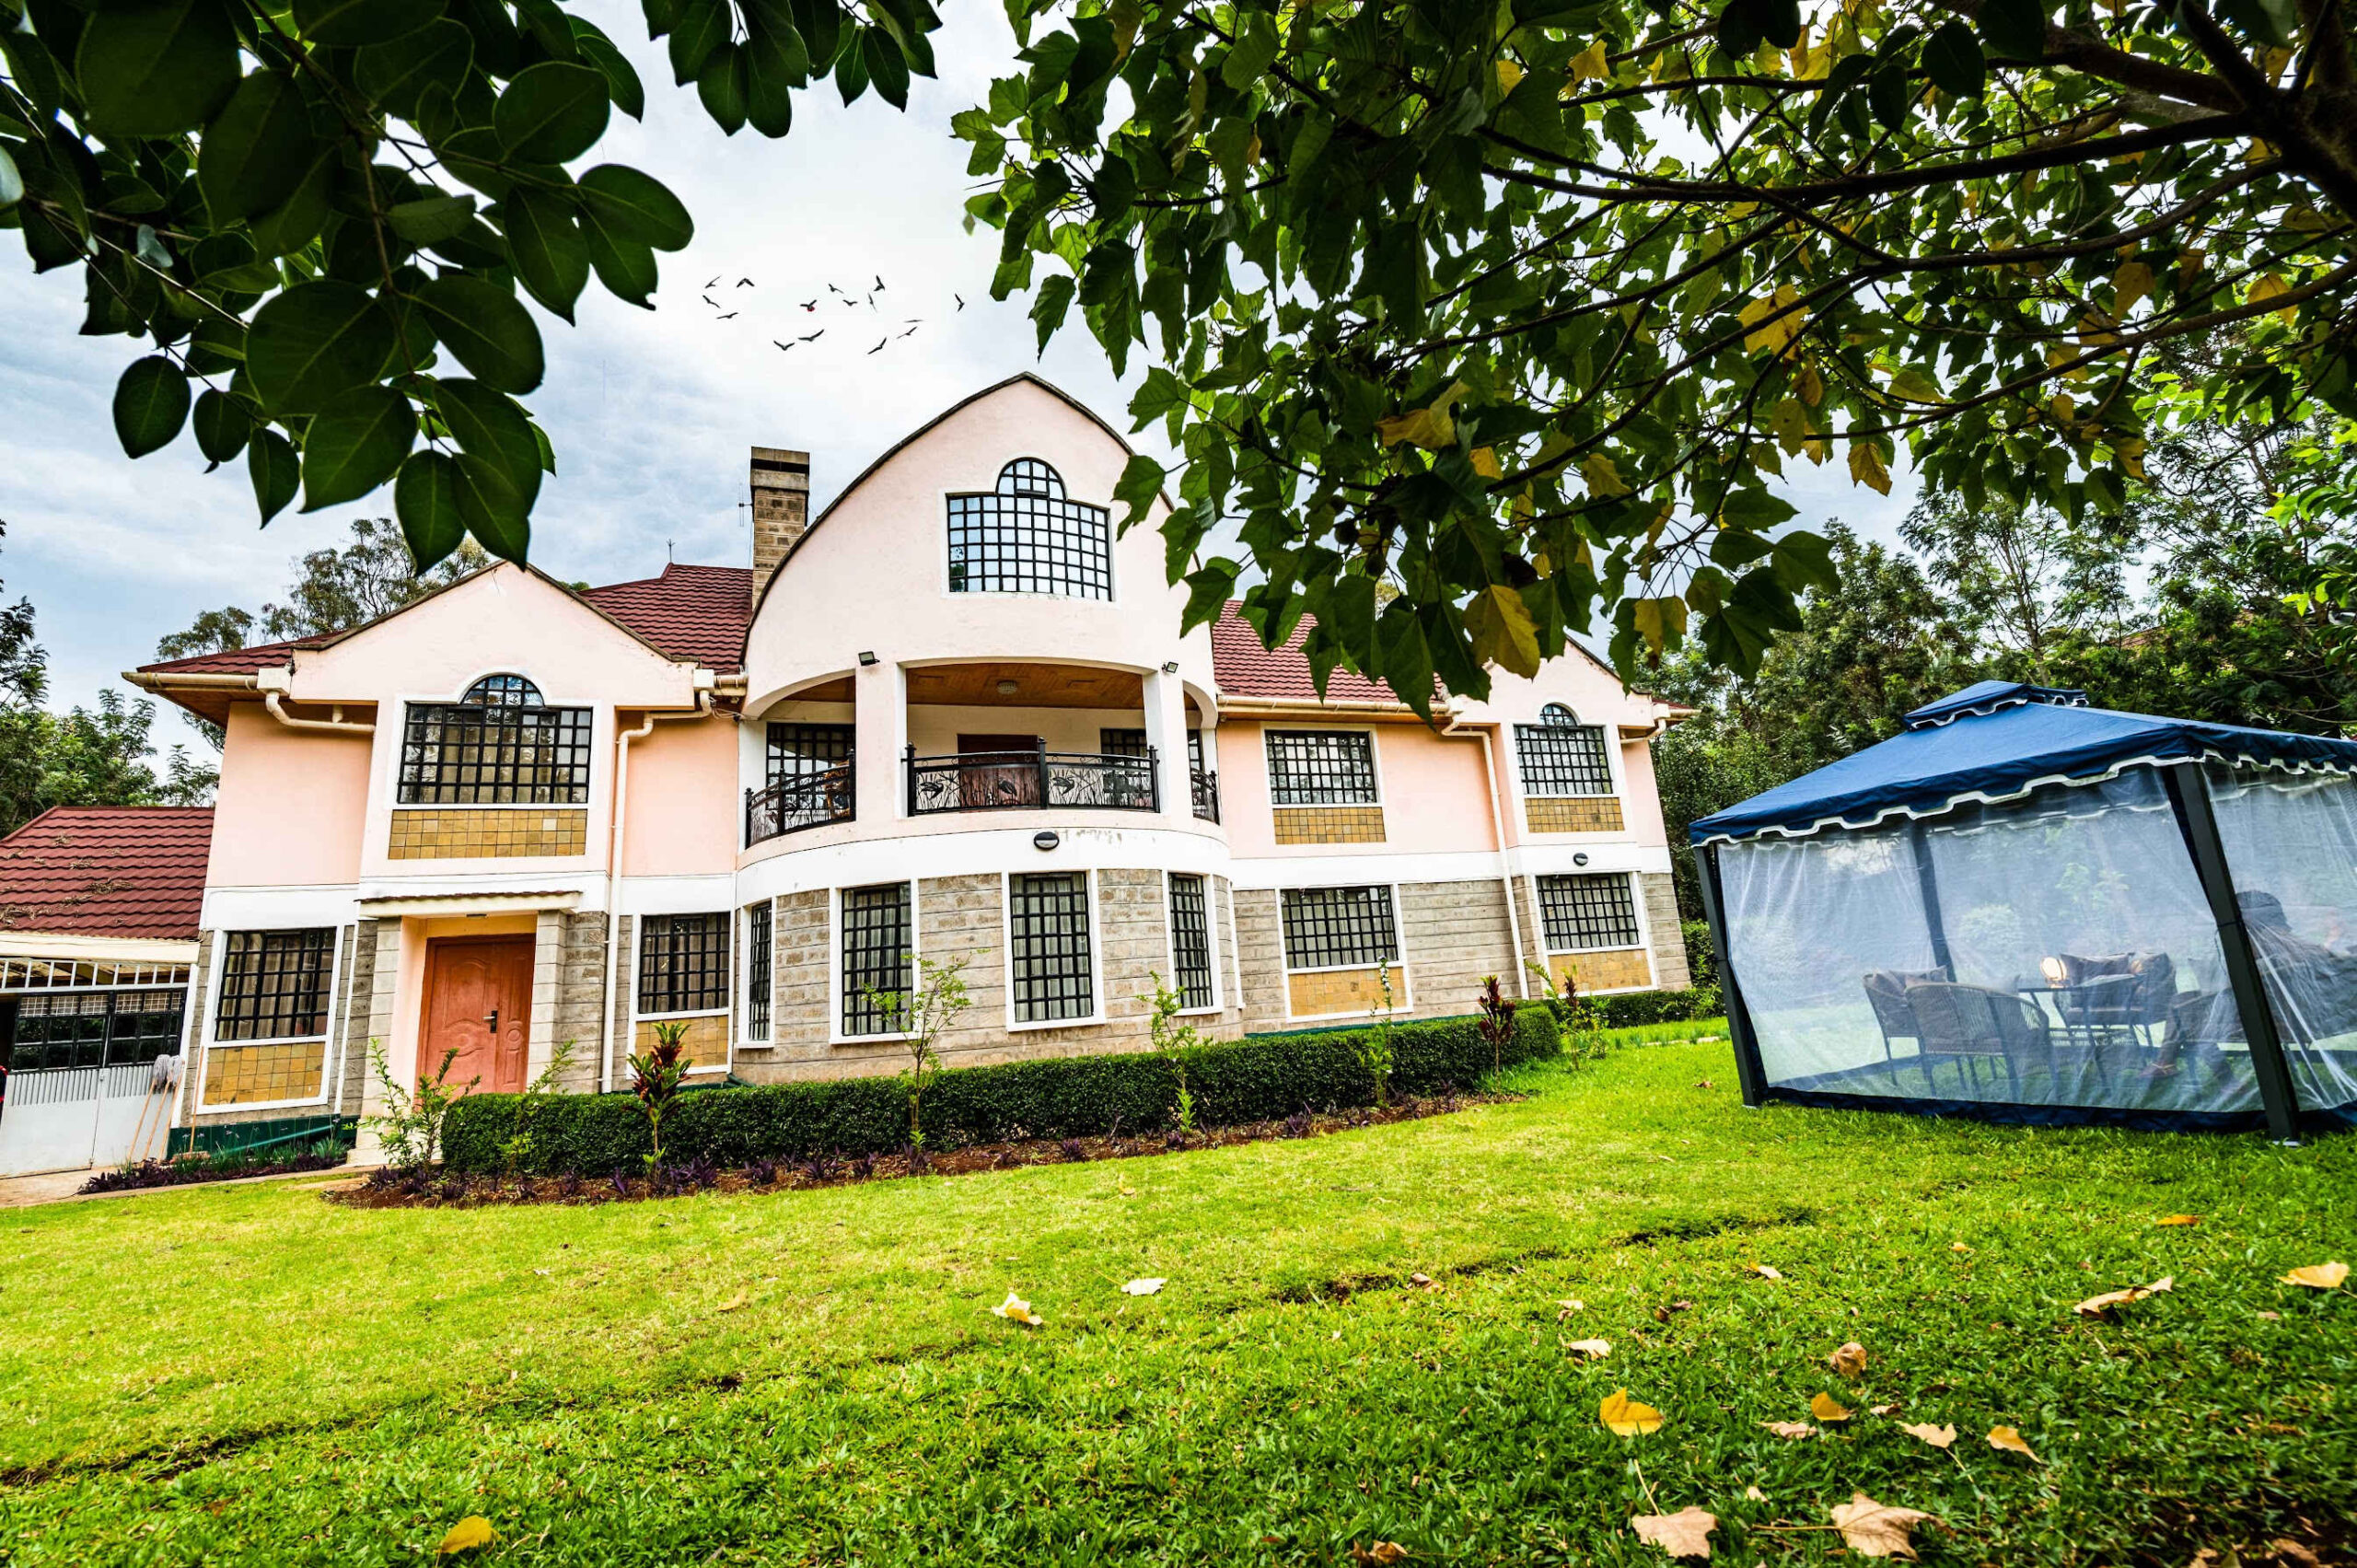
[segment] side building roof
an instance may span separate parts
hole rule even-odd
[[[192,941],[197,936],[214,818],[211,807],[52,807],[0,842],[0,931]]]

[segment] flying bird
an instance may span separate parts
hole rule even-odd
[[[823,335],[824,328],[796,339],[797,343],[811,342]]]
[[[874,287],[877,292],[885,291],[887,285],[878,273],[875,280]]]
[[[828,292],[847,297],[845,292],[830,282],[825,285]]]
[[[800,308],[808,312],[815,312],[819,300],[815,298],[807,302],[802,302]]]
[[[793,345],[777,340],[772,340],[773,345],[779,348],[783,352],[789,352]]]
[[[718,308],[717,302],[712,299],[708,293],[702,296],[705,303],[716,309]]]
[[[898,335],[900,339],[908,336],[912,335],[915,331],[919,330],[917,326],[913,325],[909,327],[907,331]]]
[[[872,350],[866,351],[868,355],[872,355],[884,348],[890,340],[888,336],[879,342]]]
[[[717,275],[702,286],[707,290],[718,286],[722,281],[725,275]]]
[[[756,286],[752,279],[740,277],[736,285],[737,287]]]
[[[722,320],[734,319],[741,312],[736,311],[731,311],[717,316],[715,319]]]
[[[953,293],[953,297],[956,301],[958,309],[961,311],[966,307],[961,296]]]

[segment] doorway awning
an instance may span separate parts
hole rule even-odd
[[[574,911],[583,896],[577,889],[508,892],[477,892],[423,895],[404,895],[360,899],[357,907],[363,916],[376,918],[404,916],[447,916]]]

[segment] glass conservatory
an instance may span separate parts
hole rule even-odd
[[[1909,714],[1905,733],[1692,825],[1747,1102],[1771,1098],[2037,1122],[2110,1121],[2145,1127],[2270,1129],[2357,1121],[2357,743],[2093,709],[2076,691],[1990,681]]]

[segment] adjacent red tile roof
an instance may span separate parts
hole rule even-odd
[[[197,673],[250,674],[268,667],[284,663],[288,656],[296,649],[320,645],[331,640],[330,634],[320,634],[290,641],[251,645],[244,648],[148,664],[139,667],[143,673]]]
[[[672,563],[659,576],[581,590],[582,598],[671,658],[694,661],[722,673],[740,669],[751,609],[751,568]]]
[[[59,807],[48,810],[0,842],[0,930],[192,941],[197,934],[215,811],[208,807]]]
[[[1238,602],[1229,601],[1212,628],[1215,679],[1223,697],[1317,699],[1308,660],[1300,649],[1316,620],[1305,614],[1292,636],[1276,651],[1263,647],[1259,633],[1240,617]],[[1329,678],[1325,698],[1335,703],[1399,703],[1388,685],[1338,667]]]

